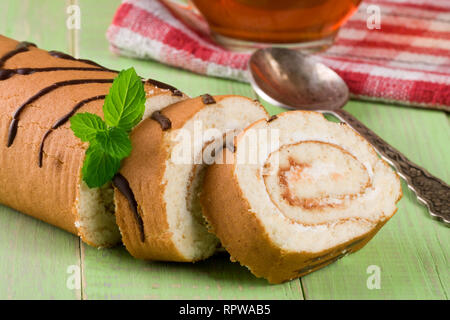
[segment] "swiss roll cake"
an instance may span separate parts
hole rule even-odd
[[[363,247],[392,216],[402,194],[398,176],[376,153],[370,144],[346,124],[329,122],[320,113],[293,111],[270,117],[259,102],[236,95],[188,97],[172,86],[152,79],[142,80],[132,69],[133,84],[139,87],[137,112],[118,110],[116,105],[131,105],[114,81],[124,75],[89,60],[79,59],[57,51],[46,51],[29,42],[19,42],[0,35],[0,185],[0,203],[80,236],[84,242],[97,247],[110,247],[122,241],[132,256],[141,259],[166,261],[193,262],[208,258],[221,248],[225,248],[232,258],[248,268],[252,273],[275,284],[305,275]],[[122,140],[111,147],[116,154],[114,171],[98,184],[89,184],[86,175],[109,170],[107,161],[98,163],[83,172],[91,150],[100,145],[96,130],[94,140],[85,139],[84,127],[71,127],[71,121],[83,118],[80,114],[105,124],[99,132],[122,132]],[[106,117],[112,110],[128,121],[125,128],[107,124]]]
[[[70,128],[70,118],[80,112],[89,112],[103,117],[102,107],[117,72],[103,67],[92,61],[74,58],[61,52],[41,50],[31,43],[16,41],[0,35],[0,185],[0,203],[59,227],[79,236],[86,242],[94,246],[103,247],[111,246],[120,242],[120,233],[116,223],[114,200],[114,190],[110,182],[99,188],[89,188],[82,180],[81,173],[87,145],[74,136]],[[185,95],[170,86],[157,81],[149,80],[144,85],[147,97],[145,117],[169,104],[185,99]]]
[[[232,258],[248,268],[256,276],[265,278],[272,283],[279,283],[305,275],[363,247],[396,212],[396,204],[402,194],[399,179],[394,171],[376,153],[370,144],[346,124],[327,121],[320,113],[297,111],[291,111],[252,124],[236,137],[233,151],[226,149],[218,156],[230,160],[225,164],[214,164],[207,168],[204,179],[201,200],[204,215],[212,231],[219,239]]]
[[[199,201],[205,168],[213,161],[224,145],[232,145],[234,136],[244,128],[259,119],[267,119],[268,115],[259,103],[245,97],[233,96],[216,96],[204,95],[200,97],[186,100],[171,105],[154,114],[140,123],[131,134],[133,148],[130,156],[124,160],[120,172],[121,176],[125,177],[133,194],[127,197],[125,193],[117,193],[116,202],[116,215],[123,241],[127,249],[134,257],[142,259],[189,262],[201,260],[213,255],[219,245],[219,241],[214,234],[210,233],[203,217]]]

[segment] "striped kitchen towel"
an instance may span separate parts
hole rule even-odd
[[[346,82],[350,89],[353,98],[367,99],[450,111],[450,0],[367,0],[362,3],[356,13],[341,29],[334,45],[325,52],[317,55],[318,59],[336,71]],[[249,54],[228,51],[214,43],[209,36],[208,29],[202,18],[191,14],[191,23],[189,27],[174,16],[166,7],[156,0],[125,0],[119,7],[107,32],[107,36],[113,52],[127,56],[153,59],[163,63],[208,75],[247,81],[248,77],[246,69]],[[377,5],[381,10],[381,28],[371,30],[367,28],[368,9],[369,5]]]

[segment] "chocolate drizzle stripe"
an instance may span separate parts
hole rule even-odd
[[[101,65],[93,61],[85,59],[77,59],[70,55],[59,51],[53,51],[55,50],[47,52],[53,57],[62,59],[67,60],[75,61],[79,62],[84,63],[98,67],[102,69],[108,70],[116,72],[118,72],[113,70],[108,69]]]
[[[19,119],[18,119],[23,110],[31,103],[32,103],[48,93],[49,93],[59,88],[67,86],[84,84],[95,83],[112,83],[114,79],[75,79],[73,80],[69,80],[57,82],[49,86],[42,89],[37,93],[28,99],[21,105],[19,106],[13,114],[13,118],[10,124],[8,135],[7,147],[10,147],[13,143],[16,136]]]
[[[85,105],[91,102],[98,100],[104,100],[106,97],[106,95],[100,95],[92,97],[83,100],[76,104],[71,110],[71,111],[66,114],[59,119],[52,125],[51,129],[47,130],[44,135],[41,141],[39,150],[38,161],[39,167],[42,167],[43,161],[42,162],[43,157],[44,145],[47,138],[50,134],[52,132],[64,124],[81,108]]]
[[[209,94],[205,94],[201,96],[202,100],[202,101],[205,105],[214,104],[216,103],[215,99]]]
[[[166,83],[162,82],[152,79],[147,79],[146,82],[147,83],[152,85],[158,88],[165,90],[170,90],[174,96],[182,96],[182,92],[180,91],[176,88]]]
[[[39,167],[42,167],[43,155],[44,144],[46,139],[50,134],[52,131],[51,129],[46,131],[42,139],[39,149],[38,157],[38,161]]]
[[[8,79],[15,75],[28,75],[36,73],[44,72],[61,71],[85,71],[108,72],[116,72],[108,69],[103,69],[91,67],[48,67],[46,68],[30,68],[8,69],[0,69],[0,81]]]
[[[152,119],[156,121],[160,124],[162,130],[165,131],[171,129],[172,125],[171,120],[160,112],[161,111],[156,111],[152,113],[151,118]]]
[[[5,54],[0,58],[0,67],[2,67],[7,60],[20,53],[28,51],[30,46],[36,47],[36,45],[32,43],[24,41],[19,43],[14,50],[12,50]]]
[[[127,200],[130,208],[133,213],[139,229],[140,235],[140,240],[145,243],[144,223],[138,211],[138,205],[133,192],[130,187],[129,182],[119,173],[114,176],[113,181],[114,186],[122,193]]]
[[[277,119],[279,117],[276,115],[274,115],[270,117],[267,121],[267,122],[271,122]]]
[[[183,93],[179,90],[178,89],[172,92],[173,97],[174,96],[182,97],[183,95]]]

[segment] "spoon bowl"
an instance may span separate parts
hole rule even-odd
[[[256,92],[266,100],[275,105],[291,109],[312,110],[333,110],[341,108],[348,101],[349,95],[349,91],[347,86],[340,76],[332,70],[316,60],[314,57],[306,55],[298,51],[290,50],[279,48],[267,48],[258,50],[250,57],[249,66],[251,76],[251,81]]]
[[[439,219],[450,226],[450,186],[427,171],[409,160],[399,151],[391,146],[348,112],[342,109],[349,98],[349,91],[347,86],[340,76],[314,58],[296,51],[283,48],[266,48],[255,51],[250,58],[248,67],[251,75],[250,80],[253,88],[262,98],[275,105],[292,109],[313,110],[331,114],[343,121],[368,140],[379,154],[383,158],[397,170],[398,175],[404,179],[410,189],[416,193],[418,200],[426,205],[431,216]]]

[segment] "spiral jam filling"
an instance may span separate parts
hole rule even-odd
[[[365,166],[351,154],[339,146],[325,142],[311,141],[304,141],[293,144],[284,145],[276,151],[271,153],[265,164],[265,170],[269,168],[272,173],[264,175],[264,182],[271,200],[287,218],[299,222],[308,224],[325,223],[323,214],[338,209],[345,210],[352,201],[365,193],[366,189],[371,186],[371,178]]]

